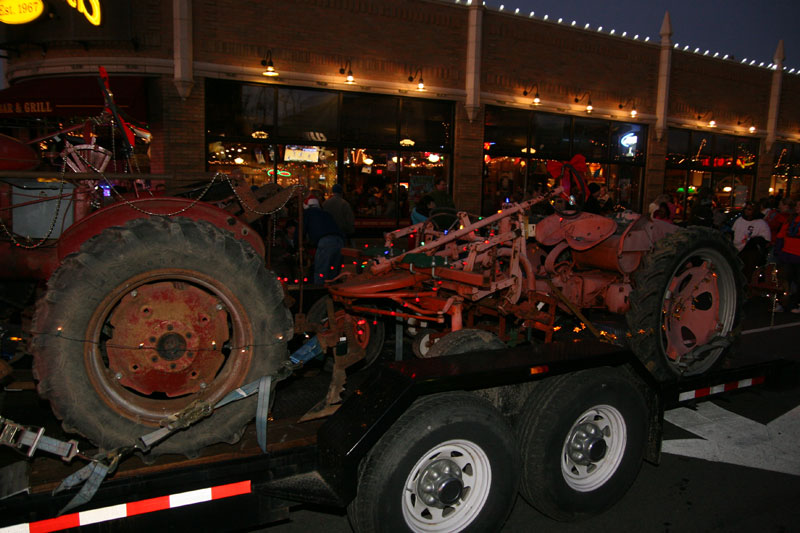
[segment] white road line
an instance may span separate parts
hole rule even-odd
[[[664,453],[687,456],[715,462],[721,462],[800,476],[800,454],[796,445],[800,437],[800,405],[766,425],[761,424],[726,410],[709,401],[698,405],[696,410],[682,407],[665,412],[665,420],[681,428],[698,435],[701,439],[687,439],[665,440],[662,449]]]

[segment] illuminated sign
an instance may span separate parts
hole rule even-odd
[[[7,24],[23,24],[31,22],[39,17],[44,12],[44,5],[42,0],[0,0],[0,22]]]
[[[0,114],[29,114],[52,113],[54,110],[52,103],[48,100],[42,101],[31,101],[11,103],[0,103]]]
[[[620,145],[628,149],[628,152],[624,155],[630,157],[635,157],[634,150],[638,143],[638,137],[634,132],[630,132],[621,137],[620,141]]]
[[[80,13],[84,15],[89,22],[93,25],[98,26],[101,24],[101,19],[100,0],[65,0],[69,6],[75,9]]]

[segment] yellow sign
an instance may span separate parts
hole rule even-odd
[[[99,26],[101,22],[100,0],[66,0],[67,4],[73,8],[77,9],[79,13],[82,13],[90,23],[96,26]]]
[[[23,24],[28,23],[38,18],[44,12],[44,5],[42,0],[0,0],[0,22],[7,24]]]

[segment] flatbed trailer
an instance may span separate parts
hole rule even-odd
[[[43,455],[5,467],[5,486],[25,486],[25,492],[0,500],[0,531],[50,531],[79,527],[87,531],[140,531],[146,528],[165,529],[165,523],[182,530],[192,527],[213,531],[245,530],[288,518],[290,507],[303,503],[340,508],[350,506],[351,522],[358,532],[375,529],[365,522],[370,513],[358,491],[381,492],[374,485],[393,481],[365,478],[364,469],[386,467],[379,462],[385,454],[401,468],[404,462],[393,459],[392,439],[407,442],[409,449],[428,432],[414,430],[418,420],[447,409],[447,399],[465,402],[464,391],[488,401],[469,409],[493,409],[499,421],[506,420],[518,431],[540,438],[529,420],[532,402],[541,402],[542,411],[558,411],[552,399],[564,384],[580,397],[580,390],[569,384],[603,375],[612,388],[626,382],[639,395],[645,416],[640,449],[614,450],[614,424],[609,424],[612,434],[593,441],[586,449],[597,465],[614,456],[617,464],[598,489],[617,481],[614,475],[632,469],[633,476],[600,502],[559,502],[540,510],[557,519],[601,511],[622,496],[638,471],[638,465],[629,468],[627,460],[659,462],[664,410],[722,392],[760,384],[786,375],[787,361],[781,360],[719,370],[701,376],[658,384],[630,352],[608,343],[588,340],[473,352],[430,359],[388,363],[364,373],[355,379],[341,408],[329,418],[299,423],[294,415],[269,421],[267,455],[256,446],[254,429],[250,426],[239,444],[210,446],[197,458],[161,456],[151,465],[134,456],[120,464],[118,471],[101,485],[91,503],[59,517],[58,513],[74,495],[74,491],[51,495],[61,480],[79,467]],[[491,526],[499,529],[510,508],[518,486],[496,488],[488,485],[482,494],[483,506],[471,514],[462,512],[467,473],[449,477],[439,489],[433,512],[450,507],[474,523],[488,516],[501,518]],[[424,531],[426,519],[448,527],[444,513],[432,519],[413,517],[390,526],[405,529],[410,519],[415,529]],[[536,490],[525,486],[525,456],[531,450],[520,445],[521,450],[506,451],[510,457],[523,456],[521,492]],[[449,430],[446,422],[428,425],[431,434]],[[442,474],[435,463],[423,467],[423,475]],[[454,443],[462,442],[458,424],[454,424]],[[616,412],[628,414],[623,404]],[[574,441],[576,432],[573,426],[569,435]],[[413,510],[413,502],[400,512]]]

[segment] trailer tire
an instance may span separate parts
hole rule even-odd
[[[490,332],[484,330],[474,329],[463,329],[451,332],[440,338],[427,352],[426,358],[440,357],[440,356],[460,354],[482,350],[496,350],[505,348],[506,344],[500,340],[497,336]]]
[[[635,479],[640,469],[647,438],[647,409],[644,399],[631,379],[612,368],[598,368],[554,377],[537,384],[524,404],[517,422],[517,434],[523,465],[520,492],[530,505],[549,517],[563,521],[580,519],[606,510],[623,497]]]
[[[362,461],[356,498],[348,508],[348,515],[357,533],[395,532],[470,531],[498,531],[510,512],[517,493],[519,473],[519,460],[512,432],[500,413],[485,400],[467,392],[450,392],[419,398],[386,432]]]
[[[385,324],[380,318],[376,319],[365,317],[366,321],[364,328],[366,332],[366,342],[363,346],[365,353],[363,365],[359,364],[359,368],[365,368],[373,364],[381,355],[385,341]],[[330,296],[326,295],[312,304],[307,314],[307,321],[312,324],[320,325],[324,328],[327,327],[328,319],[327,302],[331,300]],[[334,303],[334,308],[337,312],[342,310],[343,308]]]
[[[630,295],[631,308],[626,315],[630,336],[629,343],[632,350],[659,382],[672,381],[684,376],[700,375],[720,364],[738,332],[744,293],[744,280],[741,270],[741,263],[732,244],[719,232],[706,227],[692,226],[668,235],[656,243],[655,248],[644,256],[641,267],[633,274],[633,290]]]
[[[39,394],[50,402],[66,431],[80,433],[102,449],[133,445],[137,438],[154,430],[161,419],[180,410],[198,397],[213,404],[237,387],[277,370],[288,355],[287,343],[292,331],[291,315],[283,303],[283,294],[277,279],[264,268],[263,261],[249,245],[210,223],[182,218],[149,217],[130,221],[123,226],[109,228],[86,241],[78,252],[67,257],[48,282],[48,290],[38,303],[33,323],[34,336],[32,349]],[[255,396],[221,408],[221,412],[172,435],[153,449],[152,456],[175,452],[193,457],[204,446],[219,442],[236,442],[256,409]]]

